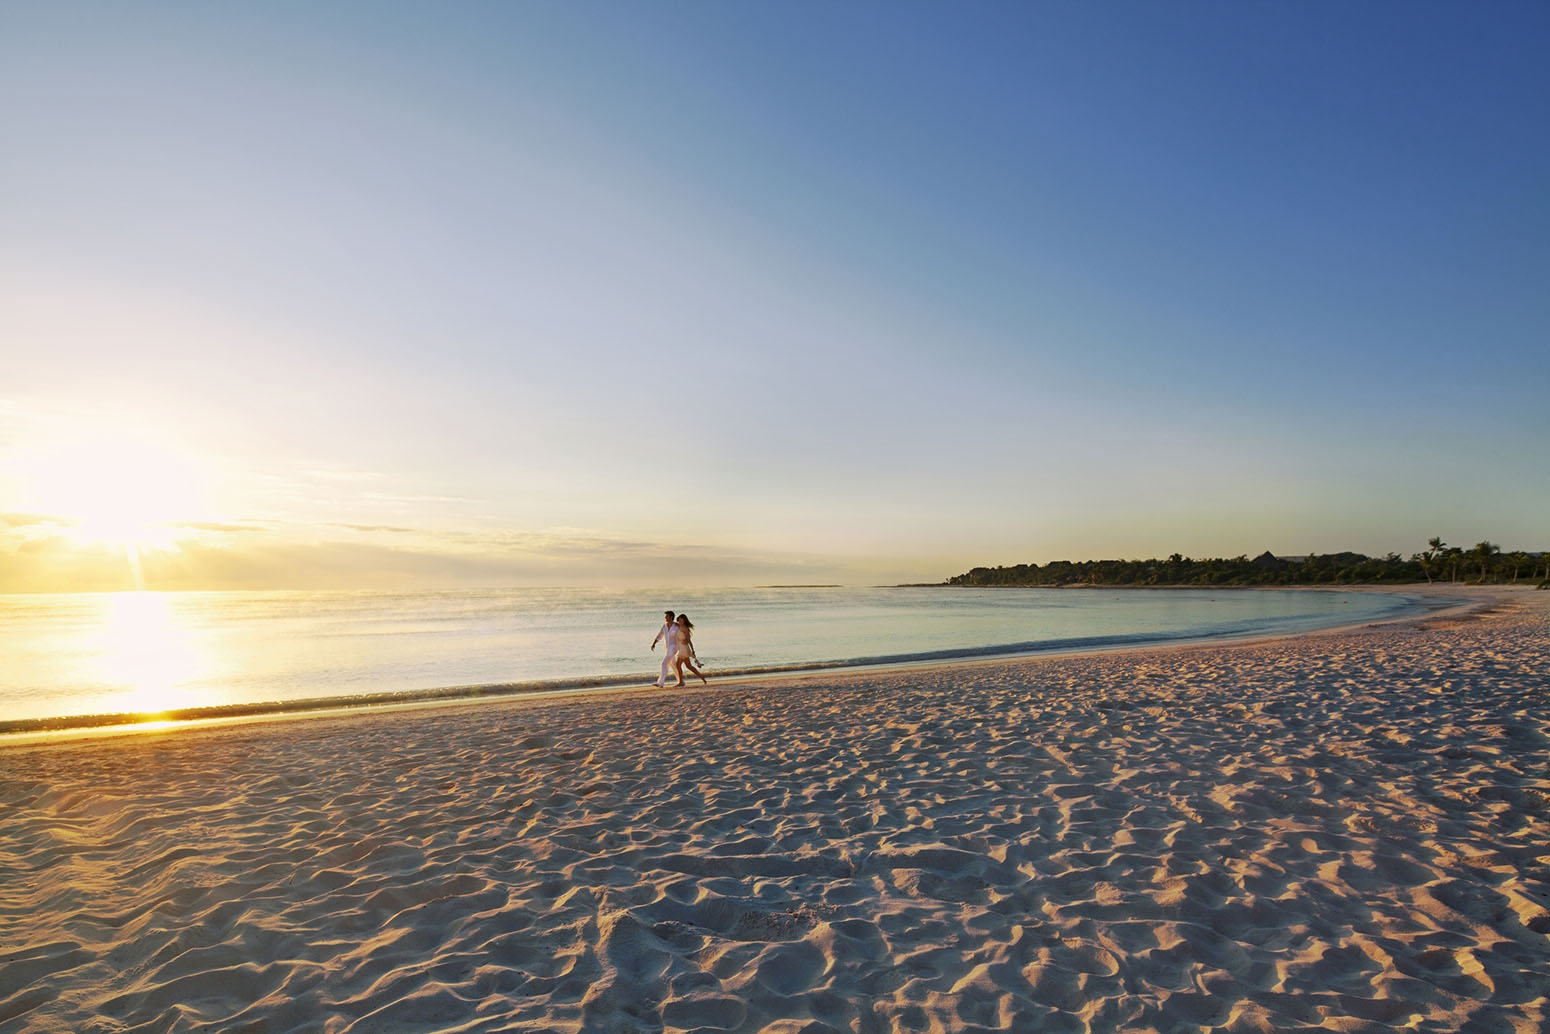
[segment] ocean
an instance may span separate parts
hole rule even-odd
[[[687,612],[696,625],[695,643],[708,675],[859,665],[1294,632],[1396,616],[1424,604],[1403,594],[1310,590],[1162,590],[795,587],[709,590],[518,589],[432,592],[199,592],[0,596],[0,731],[39,719],[211,709],[238,711],[259,704],[305,705],[322,699],[422,692],[450,687],[536,687],[560,689],[654,679],[661,655],[648,649],[666,608]]]

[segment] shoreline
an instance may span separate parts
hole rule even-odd
[[[142,714],[108,714],[0,721],[0,751],[13,747],[149,734],[176,734],[269,722],[289,722],[406,710],[505,705],[607,695],[650,694],[678,689],[642,684],[649,672],[630,679],[601,676],[575,679],[444,687],[398,692],[219,705]],[[1421,598],[1416,610],[1388,617],[1293,632],[1256,632],[1164,638],[1138,636],[1129,642],[1099,636],[1092,643],[1060,642],[1034,649],[987,647],[909,655],[731,670],[714,678],[714,688],[734,688],[813,677],[1005,663],[1032,659],[1264,642],[1335,632],[1364,625],[1423,620],[1436,614],[1482,606],[1480,599],[1529,590],[1503,586],[1448,585],[1443,592],[1422,583],[1402,586],[1291,587],[1305,591],[1369,592]],[[1203,587],[1212,591],[1261,591],[1268,587]],[[1424,600],[1440,601],[1430,608]]]
[[[1284,1031],[1541,1030],[1550,1015],[1550,596],[1484,592],[1459,609],[1272,639],[752,680],[724,691],[593,692],[479,708],[441,705],[211,729],[202,735],[129,737],[0,751],[1,1026],[25,1034],[101,1027],[343,1034],[375,1030],[760,1031],[766,1034],[979,1034],[992,1030],[1167,1031],[1171,1034]]]

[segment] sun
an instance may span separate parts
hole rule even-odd
[[[176,540],[176,522],[192,519],[199,504],[199,482],[193,462],[176,448],[126,429],[102,429],[34,448],[21,465],[31,509],[63,520],[77,544],[116,547],[131,551],[173,548]]]

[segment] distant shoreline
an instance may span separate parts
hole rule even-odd
[[[1255,584],[1226,583],[1222,584],[1174,583],[1151,584],[1072,582],[1057,584],[1015,584],[1011,583],[989,584],[969,584],[949,582],[921,583],[901,583],[888,588],[935,588],[981,590],[987,589],[1092,590],[1160,590],[1275,591],[1303,589],[1337,591],[1383,590],[1469,588],[1513,588],[1512,583],[1497,585],[1468,582],[1443,582],[1406,581],[1394,582]],[[1523,582],[1518,588],[1532,587]]]
[[[1271,587],[1434,584],[1516,585],[1520,582],[1550,588],[1550,551],[1503,550],[1495,544],[1483,541],[1470,550],[1447,546],[1438,538],[1407,559],[1392,551],[1381,558],[1353,552],[1278,556],[1266,551],[1252,558],[1247,556],[1194,558],[1176,552],[1165,558],[1069,560],[976,567],[945,580],[947,585],[975,587],[1023,586],[1056,588],[1071,586],[1124,587]]]

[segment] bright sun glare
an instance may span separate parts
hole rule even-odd
[[[105,597],[103,619],[97,630],[96,654],[102,667],[99,681],[120,689],[103,707],[110,712],[159,713],[176,708],[193,706],[199,701],[188,684],[199,672],[202,660],[189,629],[173,610],[166,595],[152,592],[117,593]]]
[[[72,534],[80,544],[103,544],[131,551],[170,548],[175,544],[173,522],[192,518],[198,495],[193,466],[186,457],[170,448],[135,434],[106,431],[38,448],[23,465],[33,510],[69,520]]]

